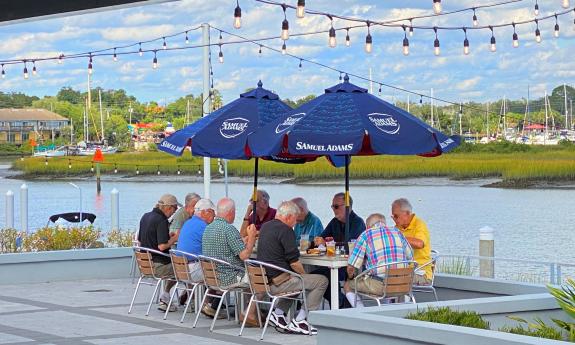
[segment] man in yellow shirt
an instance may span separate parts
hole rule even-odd
[[[409,201],[404,198],[396,199],[392,204],[392,217],[396,224],[396,226],[403,234],[413,249],[414,259],[420,267],[431,261],[431,244],[429,231],[425,222],[416,216],[412,211],[412,207]],[[416,273],[415,278],[415,285],[430,285],[432,276],[432,269],[431,265],[427,265],[422,271],[422,275]]]

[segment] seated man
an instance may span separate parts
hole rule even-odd
[[[177,201],[176,197],[170,194],[164,194],[156,204],[153,210],[143,215],[140,221],[138,236],[138,241],[140,242],[140,246],[160,251],[168,255],[171,247],[177,240],[177,236],[169,233],[169,227],[168,218],[173,215],[181,204]],[[171,262],[170,257],[152,253],[152,258],[154,265],[154,270],[159,277],[168,278],[174,278],[174,274]],[[165,311],[167,307],[170,297],[169,292],[176,282],[170,279],[164,286],[165,290],[160,297],[160,302],[158,309]],[[170,311],[176,311],[176,306],[171,304]]]
[[[347,239],[345,235],[346,216],[345,207],[345,193],[336,193],[333,198],[331,207],[335,216],[326,227],[320,236],[314,239],[314,245],[325,244],[325,238],[332,237],[337,245],[342,245],[348,249],[348,242],[357,238],[365,229],[365,224],[362,218],[357,215],[352,209],[353,204],[353,200],[350,195],[349,234]],[[321,274],[330,280],[330,269],[326,267],[320,267],[311,273]],[[338,270],[338,281],[342,281],[346,279],[346,271],[344,267]],[[350,307],[345,303],[347,302],[340,290],[339,297],[339,303],[342,308]],[[326,291],[324,298],[332,304],[330,291]]]
[[[257,230],[259,231],[261,227],[264,223],[269,221],[275,218],[276,209],[269,207],[269,194],[265,190],[259,189],[257,191],[256,214],[256,219],[255,223],[253,223],[253,215],[252,211],[253,205],[251,198],[250,203],[248,207],[244,216],[240,231],[240,233],[244,238],[246,235],[246,229],[250,224],[255,224]]]
[[[260,232],[258,248],[258,260],[298,273],[303,277],[308,310],[319,310],[321,303],[322,297],[328,286],[328,281],[324,276],[313,274],[306,274],[302,264],[299,260],[299,250],[295,243],[295,236],[293,228],[296,223],[299,210],[298,206],[289,200],[280,204],[277,210],[276,218],[264,224]],[[270,317],[270,321],[276,328],[302,334],[316,334],[317,330],[307,322],[307,313],[306,309],[301,309],[288,325],[284,312],[288,310],[293,301],[281,299]],[[301,280],[286,273],[272,269],[267,269],[266,273],[271,282],[270,290],[274,294],[293,291],[301,287]]]
[[[302,197],[297,197],[291,200],[293,202],[297,205],[300,211],[297,219],[297,223],[294,229],[295,234],[296,238],[296,246],[297,244],[299,247],[300,239],[307,239],[311,243],[313,242],[314,238],[320,235],[323,231],[323,226],[320,219],[308,209],[307,203]]]
[[[189,218],[193,216],[195,204],[202,198],[198,194],[194,193],[188,193],[185,198],[184,206],[178,209],[172,217],[170,225],[170,232],[179,235],[182,228],[184,224]]]
[[[348,280],[344,284],[344,290],[349,303],[354,307],[363,307],[362,301],[358,300],[356,305],[356,297],[354,291],[357,283],[357,290],[365,293],[376,294],[380,294],[383,290],[384,286],[383,281],[378,279],[366,276],[366,278],[358,281],[352,280],[355,275],[356,269],[359,270],[364,263],[364,259],[367,258],[365,265],[367,270],[383,264],[395,262],[412,260],[413,256],[413,252],[405,237],[395,228],[391,229],[386,226],[385,221],[385,217],[380,214],[376,213],[369,216],[367,220],[367,225],[368,229],[359,236],[355,244],[353,251],[349,257],[347,269]],[[381,278],[385,275],[385,271],[378,269],[376,275]]]
[[[222,260],[239,267],[244,267],[243,261],[250,258],[254,247],[257,231],[255,226],[251,225],[246,228],[247,236],[246,244],[242,239],[239,232],[233,225],[235,218],[235,204],[233,200],[229,198],[224,198],[217,202],[216,212],[216,216],[213,221],[207,226],[203,234],[202,241],[202,249],[203,255]],[[217,265],[217,269],[218,277],[224,286],[230,286],[235,285],[241,282],[244,275],[244,271],[238,271],[226,266]],[[249,311],[246,324],[252,326],[257,326],[258,322],[255,313],[255,308]],[[209,316],[215,316],[216,309],[207,304],[202,309],[203,313]]]
[[[178,250],[197,255],[202,255],[202,236],[208,224],[213,222],[215,215],[215,207],[209,199],[200,199],[195,205],[194,215],[184,223],[180,233],[177,245]],[[189,263],[191,277],[193,281],[199,281],[203,278],[200,263],[196,261]]]
[[[415,215],[412,211],[412,207],[409,201],[404,198],[396,199],[392,204],[392,215],[397,227],[404,235],[414,251],[414,259],[417,263],[419,267],[431,261],[431,244],[429,231],[425,222]],[[429,265],[422,269],[421,274],[415,274],[415,285],[427,285],[431,284],[432,272],[432,267]]]

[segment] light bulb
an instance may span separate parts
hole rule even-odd
[[[163,43],[163,47],[162,47],[164,50],[167,49],[167,45],[164,37],[163,41],[164,39]]]
[[[154,55],[153,64],[153,69],[157,69],[158,65],[157,57],[155,56]]]
[[[29,75],[28,76],[28,71],[26,65],[25,66],[23,72],[25,80],[26,79],[28,79]]]
[[[92,62],[90,62],[88,66],[88,74],[92,75],[91,74],[93,73],[93,69]]]
[[[234,11],[234,28],[237,29],[241,28],[241,9],[239,6],[239,2],[237,2],[237,5]]]
[[[513,37],[513,47],[515,48],[519,47],[519,44],[518,37],[517,33],[514,32]]]
[[[535,32],[536,37],[535,38],[537,43],[541,43],[542,40],[539,28],[537,28]]]
[[[281,51],[282,55],[286,55],[287,51],[287,46],[286,48],[285,40],[282,46]]]
[[[440,44],[438,39],[436,38],[434,42],[434,54],[437,56],[441,55],[440,54]]]
[[[476,27],[477,27],[479,23],[478,24],[478,19],[476,15],[475,9],[473,9],[473,19],[472,17],[473,22],[473,26]]]
[[[345,43],[346,47],[350,47],[351,43],[349,33],[349,28],[346,35]]]
[[[569,0],[563,0],[562,2],[562,6],[563,8],[567,8],[571,5],[570,4]]]
[[[118,60],[116,52],[114,52],[113,57],[113,61],[115,62],[119,61]]]
[[[539,6],[537,2],[535,3],[534,12],[535,16],[538,16],[539,14]]]
[[[218,55],[218,59],[219,63],[224,63],[224,58],[223,53],[220,49],[220,51]]]
[[[337,43],[336,38],[336,34],[335,30],[332,25],[329,31],[329,39],[328,44],[329,42],[329,47],[333,48],[336,47]]]
[[[138,53],[140,57],[143,55],[142,47],[141,46],[141,42],[139,45],[139,49]]]
[[[464,41],[464,50],[463,48],[464,55],[468,55],[470,52],[469,42],[467,38],[465,38]]]
[[[35,65],[34,64],[32,71],[32,75],[35,76],[37,75],[37,70]]]
[[[403,43],[403,55],[405,55],[405,56],[409,55],[409,41],[406,36],[405,38],[404,36]]]
[[[281,39],[284,40],[284,41],[289,39],[289,22],[285,18],[282,22],[282,26]]]
[[[188,32],[186,30],[185,37],[185,43],[188,44],[189,44]]]
[[[372,51],[373,44],[372,37],[370,33],[368,33],[366,37],[365,44],[365,52],[367,53],[371,53]]]
[[[297,18],[303,18],[305,15],[305,0],[298,0],[297,5],[296,14]]]
[[[64,55],[62,54],[60,54],[58,58],[58,64],[62,64],[63,63],[63,59]]]
[[[443,11],[442,10],[441,0],[433,0],[433,9],[435,14],[439,14]]]
[[[554,29],[554,37],[557,38],[559,37],[559,26],[556,22]]]
[[[2,68],[1,75],[2,79],[5,79],[6,76],[5,71],[3,65]]]
[[[490,47],[490,51],[492,52],[496,52],[497,48],[496,47],[495,39],[493,36],[491,39]]]

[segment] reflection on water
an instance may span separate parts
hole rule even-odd
[[[351,181],[351,189],[355,211],[364,218],[375,211],[386,215],[390,224],[390,204],[395,198],[406,197],[412,201],[415,212],[429,224],[434,249],[444,253],[463,254],[478,254],[479,228],[488,225],[495,229],[496,256],[567,262],[575,262],[575,254],[571,248],[575,219],[574,190],[514,190],[481,188],[477,185],[389,185],[383,186],[377,183],[359,185],[357,181]],[[95,182],[80,181],[75,183],[83,189],[83,211],[97,214],[96,226],[108,231],[110,224],[110,192],[114,187],[120,191],[120,226],[124,229],[136,229],[142,214],[150,210],[162,193],[173,193],[182,201],[187,192],[203,193],[203,185],[196,182],[150,182],[102,181],[102,195],[97,196]],[[64,181],[26,181],[29,188],[29,226],[33,229],[46,225],[47,218],[54,213],[79,211],[79,192]],[[270,193],[272,206],[296,196],[302,196],[307,199],[311,211],[318,215],[325,225],[333,216],[330,208],[332,195],[343,190],[343,184],[317,185],[302,185],[266,183],[260,185]],[[20,226],[19,212],[20,186],[24,181],[0,178],[0,187],[2,211],[0,215],[0,227],[5,227],[5,193],[11,189],[15,194],[15,225]],[[236,223],[238,227],[247,207],[252,187],[249,183],[234,183],[229,186],[230,197],[237,201]],[[224,194],[224,185],[216,182],[212,187],[212,197],[215,201]]]

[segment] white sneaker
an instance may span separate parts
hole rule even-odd
[[[305,319],[300,321],[296,321],[295,318],[294,319],[293,318],[288,326],[288,330],[289,330],[294,333],[309,335],[311,331],[312,336],[317,334],[317,329],[310,325]]]

